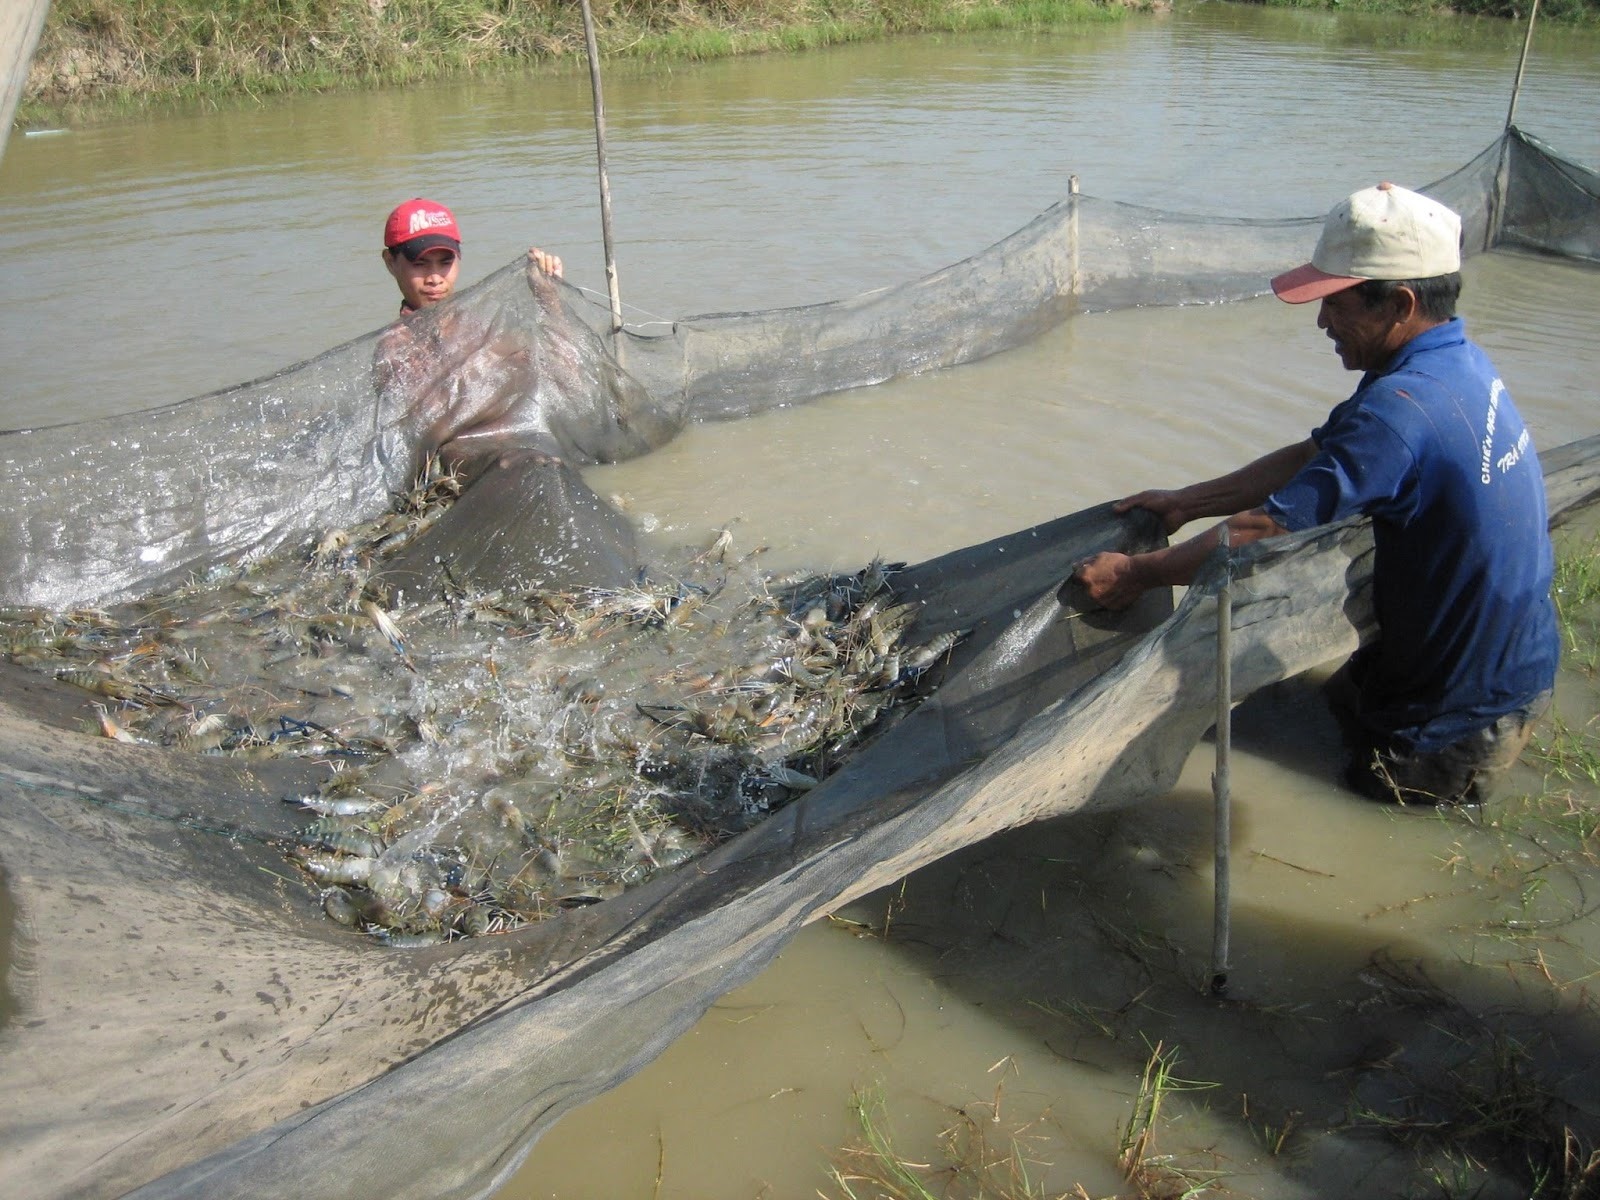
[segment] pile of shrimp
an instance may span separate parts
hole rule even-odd
[[[315,889],[329,918],[399,947],[509,930],[576,905],[596,903],[689,860],[815,786],[926,694],[958,633],[908,645],[918,606],[896,597],[893,567],[876,559],[855,573],[772,577],[756,568],[760,550],[736,557],[727,529],[674,573],[621,588],[513,592],[457,590],[393,611],[369,577],[460,492],[450,476],[428,476],[368,526],[328,532],[280,556],[219,568],[183,587],[108,611],[0,610],[0,647],[9,658],[94,694],[98,732],[118,740],[254,759],[293,754],[331,767],[317,794],[283,797],[306,812],[306,825],[285,856]]]

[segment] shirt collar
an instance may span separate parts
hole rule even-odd
[[[1359,386],[1364,387],[1372,381],[1399,370],[1417,354],[1427,351],[1465,343],[1464,320],[1456,316],[1419,334],[1397,350],[1388,364],[1381,371],[1370,371],[1364,374]]]
[[[1441,324],[1425,330],[1399,349],[1386,369],[1386,373],[1394,371],[1403,365],[1415,354],[1452,345],[1458,345],[1465,342],[1464,321],[1458,315]]]

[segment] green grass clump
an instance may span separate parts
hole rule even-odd
[[[1600,785],[1600,740],[1596,739],[1591,723],[1580,729],[1573,729],[1558,713],[1550,719],[1548,732],[1541,732],[1530,745],[1523,757],[1542,769],[1547,777],[1567,783],[1584,783],[1592,787]]]
[[[1081,1183],[1064,1192],[1050,1190],[1041,1179],[1051,1165],[1037,1157],[1040,1132],[1030,1126],[1012,1130],[1002,1145],[996,1145],[991,1131],[999,1119],[998,1092],[992,1115],[977,1115],[965,1108],[955,1111],[953,1122],[940,1135],[941,1162],[918,1162],[907,1157],[896,1145],[888,1125],[883,1094],[878,1090],[856,1093],[851,1102],[858,1124],[858,1141],[838,1151],[829,1177],[836,1191],[818,1194],[848,1200],[1093,1200]],[[1183,1079],[1177,1075],[1178,1052],[1156,1044],[1145,1064],[1129,1117],[1119,1132],[1117,1165],[1132,1190],[1129,1200],[1167,1200],[1172,1197],[1203,1194],[1216,1180],[1208,1174],[1185,1169],[1169,1155],[1155,1155],[1154,1144],[1164,1108],[1176,1093],[1213,1088],[1214,1084]],[[987,1110],[990,1105],[971,1105],[972,1110]]]
[[[1583,541],[1559,545],[1552,589],[1562,632],[1564,662],[1570,668],[1575,667],[1592,677],[1600,665],[1600,573],[1600,534]]]

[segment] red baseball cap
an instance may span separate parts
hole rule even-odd
[[[419,197],[397,206],[390,214],[385,224],[384,243],[386,250],[400,250],[408,258],[414,259],[423,252],[434,247],[444,247],[460,253],[460,232],[453,214],[445,205]]]

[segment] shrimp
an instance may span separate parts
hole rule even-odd
[[[93,706],[97,712],[100,727],[104,736],[126,743],[137,744],[148,744],[141,739],[133,735],[111,718],[104,704],[96,702]]]
[[[361,884],[367,881],[378,864],[377,859],[373,857],[309,853],[303,852],[297,857],[307,871],[320,882],[331,884]]]
[[[907,673],[920,673],[930,667],[937,659],[946,654],[964,637],[971,631],[957,630],[940,634],[924,644],[906,652],[902,657],[903,666]]]
[[[415,674],[416,668],[412,660],[402,632],[391,616],[371,600],[362,600],[361,605],[362,610],[374,624],[389,643],[405,667]]]

